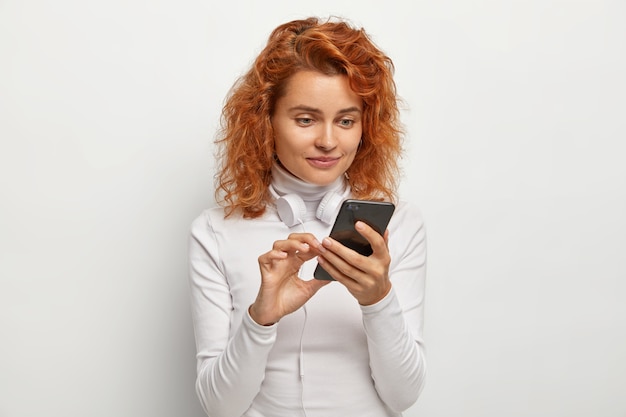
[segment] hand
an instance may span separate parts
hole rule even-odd
[[[343,284],[362,306],[374,304],[386,296],[392,287],[389,278],[389,267],[391,260],[388,248],[388,229],[382,236],[364,222],[358,221],[355,225],[356,230],[370,243],[373,253],[368,257],[346,247],[332,238],[325,238],[318,261],[329,274],[337,281]]]
[[[272,250],[262,255],[258,259],[261,275],[261,285],[255,301],[249,308],[250,315],[255,322],[264,325],[270,325],[278,321],[284,316],[297,310],[309,300],[318,290],[330,282],[313,279],[306,282],[297,275],[303,263],[317,256],[322,246],[312,234],[304,233],[290,234],[287,239],[274,242]]]

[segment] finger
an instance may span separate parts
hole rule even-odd
[[[383,245],[377,252],[370,256],[364,256],[355,251],[344,246],[331,238],[325,238],[323,242],[324,246],[327,250],[323,255],[323,260],[330,264],[337,273],[343,275],[352,280],[364,284],[370,282],[372,278],[380,277],[386,274],[386,271],[390,261],[389,252],[384,244],[384,240],[379,234],[380,240],[383,240]],[[330,273],[325,264],[324,267]],[[333,276],[337,281],[337,278]]]
[[[386,230],[383,236],[382,236],[371,227],[364,222],[360,221],[356,221],[355,228],[370,244],[374,253],[374,254],[388,251],[387,244],[388,234],[388,230]]]
[[[304,243],[308,244],[312,248],[319,250],[323,250],[322,245],[313,234],[309,233],[293,233],[288,236],[288,240],[293,240]]]
[[[353,266],[360,270],[364,270],[361,267],[362,263],[366,261],[367,257],[345,246],[342,243],[328,237],[323,240],[323,246],[326,251],[321,254],[331,263],[340,270],[346,273],[348,266]]]
[[[319,254],[324,250],[320,242],[312,235],[308,237],[300,236],[294,239],[290,238],[286,240],[282,240],[274,242],[273,249],[278,251],[282,251],[290,254],[294,254],[304,261],[308,261]]]
[[[285,240],[279,240],[274,242],[273,246],[273,250],[278,251],[289,253],[304,252],[308,252],[310,249],[310,245],[307,243],[299,240],[293,239],[289,239]]]
[[[324,256],[318,256],[318,263],[337,281],[348,287],[349,289],[358,283],[358,280],[362,273],[349,265],[341,258],[329,252]]]
[[[288,235],[288,239],[292,239],[296,240],[307,241],[312,239],[316,239],[314,235],[310,233],[291,233]]]
[[[390,288],[390,283],[386,280],[379,280],[374,277],[362,272],[355,270],[346,274],[341,268],[329,262],[323,257],[318,257],[318,261],[327,272],[338,282],[344,285],[349,292],[354,296],[361,305],[370,305],[375,303],[382,299],[388,292]]]
[[[260,256],[259,255],[258,262],[261,264],[270,264],[274,261],[277,260],[281,260],[287,258],[288,254],[288,253],[280,250],[276,250],[274,249],[270,251]]]

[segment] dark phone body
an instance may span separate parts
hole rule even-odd
[[[343,202],[338,215],[331,230],[330,236],[347,247],[363,255],[368,256],[372,254],[372,248],[368,241],[356,230],[354,226],[357,221],[362,221],[370,226],[380,234],[383,235],[394,211],[395,207],[392,203],[350,199]],[[314,278],[322,280],[335,280],[318,264],[314,272]]]

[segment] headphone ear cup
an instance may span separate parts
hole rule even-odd
[[[282,222],[289,227],[293,227],[305,217],[306,213],[306,207],[301,197],[295,194],[287,194],[277,199],[276,203],[278,214]]]
[[[337,211],[341,203],[343,202],[345,193],[341,193],[334,191],[326,194],[323,198],[318,206],[316,213],[317,218],[325,223],[330,225],[334,220]]]

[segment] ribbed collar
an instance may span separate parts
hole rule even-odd
[[[280,196],[288,194],[296,194],[300,196],[304,202],[307,209],[307,217],[314,216],[318,206],[323,197],[329,192],[342,190],[346,186],[344,176],[340,176],[331,184],[322,186],[308,183],[296,177],[275,162],[272,168],[272,177],[271,184],[275,192]]]

